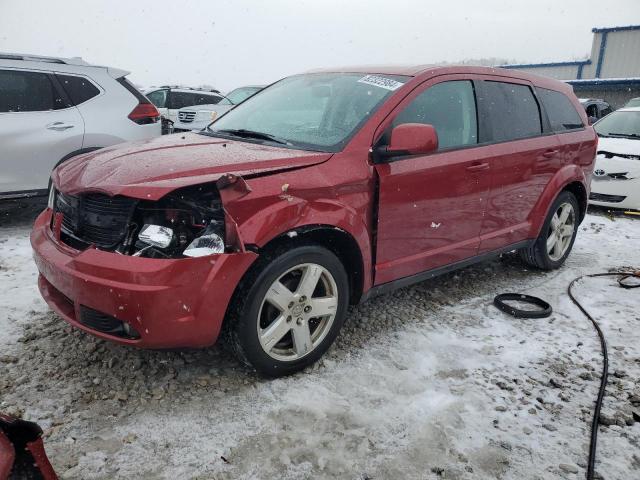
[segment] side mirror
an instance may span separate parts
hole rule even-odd
[[[395,156],[427,154],[436,151],[438,147],[438,139],[436,130],[432,125],[415,123],[406,123],[393,128],[388,146],[379,148],[376,153],[382,158],[387,158]]]

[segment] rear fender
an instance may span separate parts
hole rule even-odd
[[[545,188],[531,212],[529,217],[531,221],[531,230],[529,234],[529,238],[535,238],[539,236],[541,230],[551,205],[560,192],[569,184],[575,182],[582,184],[587,193],[589,190],[589,183],[582,168],[574,163],[563,167],[555,174]]]

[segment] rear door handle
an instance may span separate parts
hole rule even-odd
[[[489,163],[480,163],[478,164],[474,164],[466,167],[467,170],[471,172],[477,172],[487,170],[489,169]]]
[[[551,158],[555,156],[558,152],[557,150],[548,150],[543,153],[542,154],[543,157],[547,158]]]
[[[74,127],[75,125],[63,122],[57,121],[59,122],[54,122],[47,125],[46,128],[50,130],[59,131],[64,131]]]

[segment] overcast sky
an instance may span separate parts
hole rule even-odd
[[[0,0],[0,51],[62,56],[80,56],[92,63],[114,66],[131,71],[130,79],[144,86],[179,83],[186,85],[210,84],[224,91],[246,84],[265,84],[287,75],[318,67],[360,64],[418,64],[486,57],[515,59],[522,62],[565,61],[590,53],[593,27],[640,24],[640,0],[310,0],[228,0],[177,1],[115,0],[108,1],[76,0]]]

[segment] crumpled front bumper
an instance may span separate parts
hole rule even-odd
[[[217,255],[195,258],[173,259],[153,259],[127,256],[91,248],[79,252],[55,239],[50,228],[51,210],[47,208],[36,220],[31,236],[34,258],[40,273],[39,286],[42,295],[49,305],[69,323],[96,336],[120,343],[147,348],[205,347],[213,344],[217,340],[228,305],[238,283],[258,255],[250,252]],[[130,338],[102,332],[83,323],[83,312],[90,309],[127,323],[139,333],[139,338]]]

